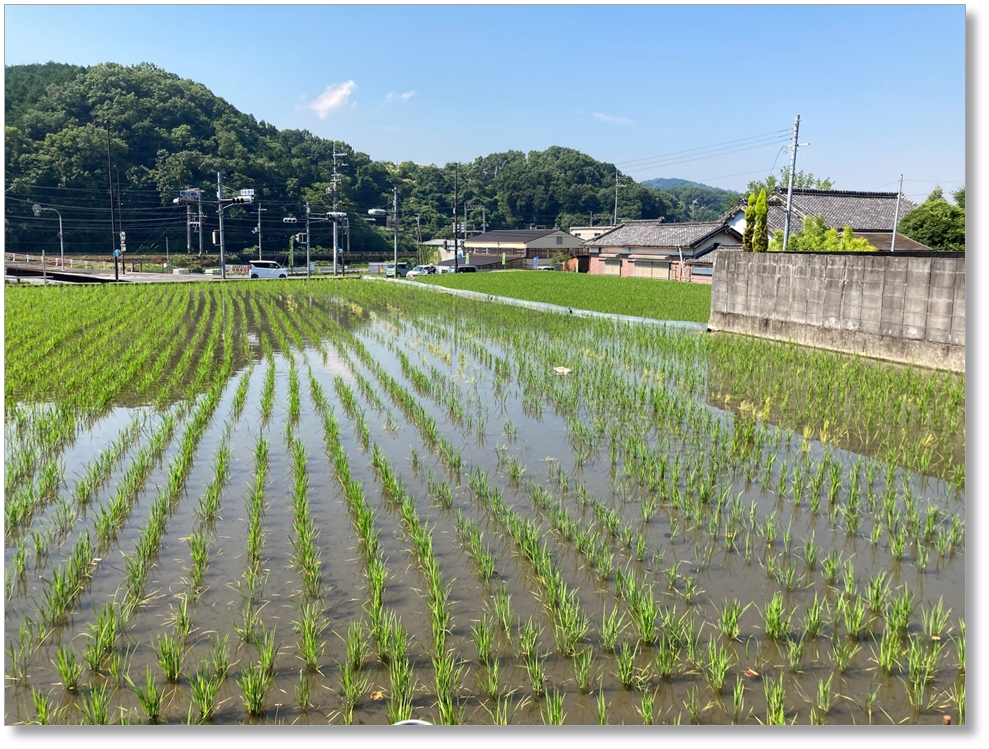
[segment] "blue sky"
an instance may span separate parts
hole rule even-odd
[[[511,149],[527,151],[562,145],[618,165],[633,178],[680,177],[734,190],[783,166],[790,156],[779,150],[799,113],[801,124],[797,168],[832,178],[839,189],[892,190],[903,172],[905,193],[921,201],[937,182],[948,192],[965,182],[965,7],[960,5],[722,5],[713,6],[613,5],[236,5],[5,5],[5,65],[53,61],[81,64],[150,62],[183,78],[198,80],[237,108],[282,128],[303,128],[324,137],[342,140],[374,159],[442,164]]]

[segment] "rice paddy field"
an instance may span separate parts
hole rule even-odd
[[[933,724],[965,722],[965,378],[740,337],[570,317],[463,299],[382,281],[290,281],[5,289],[5,724],[387,724],[406,719],[473,724]]]
[[[707,323],[710,316],[711,286],[704,284],[563,272],[536,272],[521,270],[511,270],[468,274],[438,274],[418,277],[417,282],[530,301],[547,303],[584,310],[649,318]]]

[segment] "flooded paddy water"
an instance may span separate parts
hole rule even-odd
[[[5,546],[6,723],[389,723],[414,717],[436,723],[798,723],[865,724],[965,722],[965,378],[749,339],[554,315],[374,282],[295,281],[127,290],[129,306],[115,323],[98,322],[117,289],[10,289],[6,295]]]

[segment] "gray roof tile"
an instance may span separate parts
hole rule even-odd
[[[584,246],[605,248],[624,247],[650,247],[663,248],[692,247],[725,228],[723,222],[668,223],[656,221],[638,221],[623,224],[612,231],[590,240],[585,241]]]

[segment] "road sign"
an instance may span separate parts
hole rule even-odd
[[[241,189],[238,193],[242,196],[253,196],[254,194],[254,190],[252,189]]]
[[[119,250],[114,250],[114,255],[115,257],[119,257],[120,253]]]
[[[191,189],[189,190],[180,190],[179,193],[180,197],[193,198],[199,198],[199,189]]]

